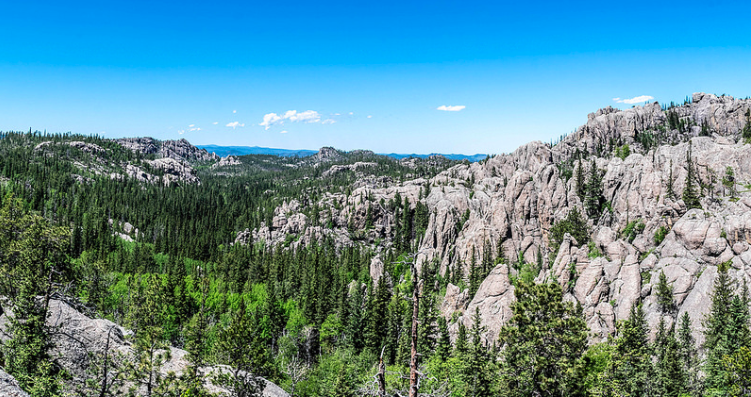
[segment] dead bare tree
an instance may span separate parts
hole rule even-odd
[[[309,372],[310,368],[308,364],[299,358],[297,354],[288,360],[284,366],[284,372],[289,376],[290,380],[290,396],[295,397],[295,395],[298,383],[307,379]]]
[[[385,370],[385,366],[383,358],[384,353],[385,349],[385,345],[382,349],[381,354],[379,359],[379,363],[377,376],[379,397],[386,397],[386,391]]]

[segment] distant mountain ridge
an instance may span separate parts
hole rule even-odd
[[[221,146],[220,145],[195,145],[199,148],[215,154],[221,157],[249,155],[253,154],[260,155],[274,155],[282,157],[307,157],[319,152],[315,150],[295,150],[272,148],[253,146]],[[486,158],[487,154],[473,154],[475,155],[433,153],[429,154],[418,154],[378,153],[398,160],[411,157],[420,158],[426,158],[437,155],[453,160],[467,160],[471,162],[477,162]]]
[[[258,155],[274,155],[282,157],[308,157],[319,152],[315,150],[295,150],[272,148],[253,146],[229,146],[207,145],[196,145],[199,149],[204,149],[221,157],[231,156],[238,156],[255,154]]]

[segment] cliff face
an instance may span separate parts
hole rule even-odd
[[[473,246],[481,255],[482,240],[495,241],[505,239],[506,252],[521,253],[526,261],[533,261],[537,252],[542,252],[545,264],[537,279],[538,283],[554,277],[568,292],[566,298],[582,305],[595,341],[614,332],[616,321],[626,319],[632,304],[642,298],[649,323],[655,329],[660,319],[655,287],[662,271],[672,285],[679,316],[686,312],[691,315],[697,340],[702,341],[701,322],[710,306],[709,298],[719,263],[732,261],[731,274],[738,281],[749,279],[749,211],[751,199],[747,185],[751,179],[751,146],[738,143],[740,131],[745,125],[750,102],[704,94],[694,94],[693,103],[663,112],[657,103],[620,112],[608,108],[590,116],[588,123],[554,148],[532,143],[507,156],[496,157],[483,164],[456,170],[461,178],[470,174],[478,182],[471,188],[476,191],[469,203],[472,215],[454,244],[459,258],[467,258]],[[549,231],[554,222],[562,219],[574,207],[583,208],[573,179],[565,180],[554,162],[567,160],[577,149],[595,154],[602,143],[612,141],[631,145],[636,152],[624,159],[595,157],[596,167],[604,171],[602,195],[612,210],[589,222],[593,245],[603,256],[591,255],[589,247],[575,247],[567,238],[557,252],[550,252]],[[495,338],[513,297],[512,288],[506,288],[509,273],[495,269],[466,308],[470,313],[480,306],[489,341]],[[697,183],[703,192],[702,209],[688,211],[681,197],[686,181],[689,145]],[[673,145],[664,145],[645,151],[636,136],[647,133],[660,134]],[[667,128],[665,114],[673,111],[690,125],[683,133]],[[631,221],[644,223],[643,231],[629,239],[621,234]],[[655,245],[655,233],[662,227],[670,231],[659,245]],[[437,247],[427,238],[420,247],[428,253],[426,260]],[[730,187],[722,181],[729,167],[735,178]],[[505,187],[499,185],[493,174],[502,175],[508,182]],[[445,228],[438,222],[430,228],[439,236]],[[446,204],[462,211],[464,203]],[[673,195],[669,194],[668,181],[672,176]],[[469,327],[470,315],[459,318]],[[729,197],[731,188],[736,191],[737,197]],[[549,264],[547,252],[556,259]],[[674,319],[666,315],[668,325]]]
[[[393,213],[379,204],[398,196],[406,197],[414,208],[418,200],[427,206],[430,215],[427,230],[417,246],[417,265],[436,260],[443,270],[459,267],[467,276],[473,251],[478,262],[486,251],[495,258],[500,243],[509,264],[521,256],[528,263],[543,262],[536,281],[557,280],[567,292],[566,299],[581,303],[595,342],[614,332],[616,321],[626,319],[631,305],[641,298],[651,327],[656,328],[660,318],[654,288],[662,271],[672,285],[679,316],[688,311],[692,319],[697,340],[702,342],[702,320],[709,307],[713,283],[719,263],[731,261],[731,275],[738,281],[751,279],[751,213],[751,145],[744,145],[740,137],[751,101],[696,93],[690,103],[664,110],[656,103],[621,111],[610,107],[589,115],[588,122],[555,146],[533,141],[510,154],[496,156],[480,163],[457,165],[429,180],[419,179],[395,184],[356,183],[350,195],[333,193],[317,204],[330,214],[335,230],[364,229],[368,207],[375,222],[365,241],[393,237]],[[451,284],[440,309],[447,318],[458,319],[449,327],[455,334],[459,321],[470,327],[472,312],[479,307],[489,342],[495,339],[502,324],[509,318],[514,295],[510,279],[517,274],[512,266],[501,264],[491,271],[473,298]],[[584,209],[574,177],[580,153],[587,158],[580,164],[587,176],[593,162],[603,175],[603,201],[608,203],[602,216],[587,220],[592,244],[579,244],[567,236],[555,252],[551,247],[550,228],[575,208]],[[253,231],[254,237],[275,242],[292,229],[309,234],[304,217],[287,204],[264,230]],[[681,198],[686,182],[689,147],[697,191],[702,191],[701,210],[689,210]],[[630,154],[623,159],[611,154],[624,145],[630,146]],[[644,225],[628,236],[622,232],[635,221]],[[655,234],[662,228],[668,234],[656,245]],[[722,183],[728,169],[732,170],[733,182]],[[382,266],[370,270],[378,278]],[[341,244],[352,243],[342,236]],[[667,315],[668,326],[675,319]]]
[[[219,157],[215,153],[210,153],[204,149],[200,149],[192,145],[186,139],[162,141],[158,141],[152,138],[145,137],[143,138],[125,138],[116,140],[120,145],[135,152],[139,152],[143,154],[155,154],[160,158],[170,158],[182,162],[197,162],[218,161]]]
[[[702,341],[701,322],[710,306],[710,296],[718,264],[731,260],[731,274],[738,282],[751,278],[749,240],[751,197],[747,185],[751,179],[751,146],[738,143],[740,131],[745,125],[750,102],[704,94],[694,94],[693,103],[663,112],[657,104],[621,111],[605,109],[591,115],[587,124],[553,148],[539,143],[531,143],[506,156],[498,156],[482,164],[456,167],[445,174],[475,181],[471,200],[458,200],[432,189],[428,202],[437,212],[420,247],[426,261],[436,257],[445,265],[468,258],[473,246],[477,255],[482,255],[482,243],[503,240],[505,250],[511,261],[518,252],[529,262],[534,262],[541,251],[543,264],[537,282],[555,279],[568,291],[566,298],[582,305],[595,342],[614,332],[616,322],[627,318],[631,304],[642,298],[649,323],[655,329],[660,319],[655,288],[661,272],[665,272],[678,306],[678,317],[687,311],[692,319],[697,340]],[[603,195],[611,210],[588,222],[594,249],[603,253],[599,257],[586,246],[576,246],[570,238],[565,239],[556,253],[550,249],[550,227],[575,207],[581,209],[584,203],[576,193],[575,178],[563,179],[557,163],[570,159],[575,150],[597,153],[610,140],[629,145],[636,152],[623,159],[616,157],[595,157],[596,167],[603,171]],[[509,283],[509,270],[500,265],[488,277],[465,308],[467,314],[479,306],[489,341],[495,339],[502,323],[510,315],[509,306],[513,298],[513,288]],[[430,237],[448,234],[443,214],[460,212],[470,208],[470,217],[453,244],[454,258],[440,254],[447,250]],[[702,209],[688,211],[681,197],[686,183],[689,145],[697,184],[703,192]],[[659,134],[672,145],[663,145],[645,151],[638,134]],[[683,134],[666,126],[666,114],[673,111],[690,125]],[[644,223],[643,231],[628,239],[622,232],[633,221]],[[670,232],[657,246],[654,236],[661,227]],[[722,181],[728,168],[733,170],[734,180],[730,187]],[[465,315],[458,320],[470,326],[470,315]],[[668,181],[672,176],[673,195],[669,194]],[[732,187],[738,197],[729,196]],[[665,316],[669,325],[674,317]]]

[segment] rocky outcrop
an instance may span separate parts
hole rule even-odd
[[[222,158],[216,163],[212,165],[212,168],[228,167],[233,166],[240,165],[242,164],[238,158],[234,156],[230,155],[229,156]]]
[[[342,153],[331,147],[322,147],[316,154],[312,156],[312,159],[317,162],[321,162],[334,161],[342,158]]]
[[[9,397],[30,397],[27,393],[21,389],[16,379],[2,370],[0,368],[0,396]]]
[[[354,164],[342,165],[336,165],[332,166],[328,171],[323,172],[322,177],[330,177],[346,171],[355,171],[360,168],[373,167],[377,166],[377,164],[372,162],[355,162]]]
[[[186,139],[162,141],[147,137],[141,138],[126,138],[115,140],[122,146],[132,151],[146,155],[153,154],[160,158],[168,158],[183,162],[206,162],[219,160],[219,158],[215,153],[210,153],[204,149],[200,149],[192,145]]]
[[[485,327],[485,331],[483,335],[484,342],[489,345],[496,339],[501,327],[512,316],[510,306],[514,300],[514,288],[509,279],[509,268],[505,265],[498,265],[493,269],[480,286],[474,297],[466,308],[465,315],[461,317],[457,323],[453,324],[449,327],[449,331],[455,336],[458,331],[458,323],[461,322],[468,329],[472,327],[472,318],[477,310],[479,311],[481,320],[481,326]]]
[[[128,163],[124,165],[124,173],[130,178],[135,179],[141,182],[152,183],[161,183],[167,186],[176,183],[200,184],[200,178],[197,177],[193,168],[187,164],[171,158],[162,158],[153,160],[146,160],[145,162],[156,170],[162,171],[163,175],[156,175],[153,170],[149,172],[138,166]],[[112,174],[110,177],[114,179],[120,178],[119,174]]]
[[[459,164],[429,179],[378,182],[365,175],[353,184],[350,194],[328,192],[316,203],[304,202],[294,209],[276,212],[273,224],[247,234],[269,241],[284,242],[286,233],[315,234],[336,233],[341,244],[361,243],[388,247],[395,232],[395,213],[389,204],[397,197],[407,199],[412,210],[419,201],[428,208],[428,225],[416,248],[416,265],[437,260],[442,271],[460,269],[468,276],[471,257],[480,262],[487,253],[496,264],[500,252],[506,263],[525,262],[542,264],[536,281],[557,280],[565,291],[565,299],[581,303],[594,342],[613,334],[617,321],[626,319],[632,304],[642,300],[650,324],[654,329],[661,316],[656,306],[655,284],[663,270],[673,287],[679,315],[688,311],[694,324],[694,337],[701,342],[702,320],[708,306],[717,264],[731,261],[731,275],[739,282],[751,279],[751,161],[751,146],[739,142],[751,101],[707,94],[696,94],[684,105],[664,108],[656,103],[621,110],[609,107],[590,114],[586,124],[554,146],[540,142],[531,142],[510,153],[469,164]],[[454,286],[448,288],[440,309],[444,316],[453,320],[450,329],[455,332],[460,322],[469,327],[474,310],[479,308],[488,341],[494,340],[500,327],[510,316],[510,305],[514,298],[511,280],[518,270],[502,263],[493,270],[473,297]],[[583,209],[583,199],[576,194],[575,170],[580,167],[586,176],[594,165],[602,176],[604,209],[602,217],[587,220],[591,243],[578,242],[567,235],[556,252],[551,248],[550,229],[574,208]],[[697,189],[702,190],[701,210],[688,210],[681,196],[687,182],[689,149]],[[301,221],[301,215],[315,205],[320,223],[332,227],[318,230]],[[631,153],[623,158],[612,155],[615,149],[628,143]],[[371,263],[371,278],[380,278],[384,272],[377,261]],[[319,160],[335,158],[337,151],[321,149]],[[728,168],[733,173],[732,188],[722,182]],[[663,241],[654,241],[658,231],[666,235]],[[577,162],[577,154],[584,154],[585,161]],[[313,240],[299,238],[300,245]],[[364,227],[370,218],[373,228]],[[623,234],[628,226],[635,232]],[[669,325],[675,318],[667,315]]]
[[[105,149],[97,145],[92,143],[88,143],[80,141],[72,141],[68,142],[64,142],[60,143],[60,144],[75,148],[80,150],[86,153],[96,154],[105,152]],[[39,144],[34,147],[34,151],[40,151],[56,143],[50,141],[46,141]]]
[[[161,179],[166,186],[177,182],[190,183],[196,183],[200,184],[200,179],[194,175],[194,169],[188,164],[169,157],[148,161],[147,162],[154,168],[165,172]]]
[[[101,354],[106,351],[112,356],[125,358],[132,357],[133,349],[128,337],[132,332],[108,320],[89,318],[66,303],[58,300],[51,300],[47,320],[48,325],[56,328],[53,339],[54,346],[53,356],[57,358],[56,362],[64,368],[71,376],[68,386],[74,387],[92,376],[88,371],[92,364],[92,355]],[[180,375],[189,364],[186,358],[187,352],[183,350],[170,347],[170,359],[161,367],[161,372],[165,375],[170,372]],[[263,396],[272,397],[287,397],[287,393],[273,383],[267,381]],[[4,373],[0,370],[0,395],[5,396],[3,387],[13,390],[11,378],[3,377]],[[5,331],[7,324],[7,313],[0,317],[0,340],[6,341],[8,337]],[[226,390],[220,387],[208,384],[210,391],[222,394],[227,394]],[[224,370],[220,367],[208,367],[203,370],[209,372]],[[21,397],[26,394],[16,394]]]

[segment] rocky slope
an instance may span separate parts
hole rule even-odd
[[[160,141],[147,137],[142,138],[125,138],[116,140],[120,145],[133,151],[145,154],[154,154],[159,158],[170,158],[182,162],[201,162],[218,161],[219,157],[215,153],[210,153],[204,149],[200,149],[192,145],[186,139],[174,140]]]
[[[394,213],[382,205],[398,195],[408,199],[413,209],[419,200],[428,207],[430,215],[427,230],[415,248],[418,266],[435,259],[444,273],[449,268],[461,268],[467,276],[473,250],[479,263],[486,245],[495,262],[500,243],[508,263],[516,262],[520,255],[525,262],[543,263],[536,281],[555,279],[566,289],[566,299],[582,304],[594,343],[614,332],[616,322],[626,318],[632,304],[641,298],[650,324],[655,328],[659,320],[654,287],[663,270],[672,286],[679,314],[690,313],[698,342],[702,342],[702,320],[709,307],[709,298],[718,263],[731,261],[731,275],[739,281],[751,279],[751,214],[751,145],[743,144],[739,134],[746,124],[751,101],[698,93],[686,104],[665,109],[656,103],[625,110],[606,108],[589,115],[587,123],[554,146],[537,141],[479,163],[457,165],[431,179],[378,183],[363,177],[354,184],[350,194],[331,192],[316,204],[333,227],[329,232],[312,228],[299,201],[289,200],[278,210],[271,224],[244,234],[273,243],[282,242],[287,234],[304,235],[299,244],[326,233],[336,234],[338,244],[351,244],[354,236],[368,244],[393,238]],[[503,263],[492,270],[475,295],[450,284],[440,310],[452,320],[451,329],[454,334],[460,321],[469,327],[474,309],[479,307],[488,342],[494,340],[503,322],[509,318],[514,289],[511,280],[517,270]],[[550,229],[574,208],[583,209],[582,199],[577,195],[575,179],[563,172],[578,167],[573,159],[582,153],[589,156],[581,166],[587,176],[592,160],[603,175],[603,195],[608,208],[600,218],[587,220],[592,242],[590,247],[567,237],[556,252],[551,248]],[[681,197],[686,181],[689,146],[697,181],[702,187],[701,210],[688,210]],[[624,237],[624,229],[634,220],[645,225],[634,234]],[[612,153],[628,143],[631,154],[622,159]],[[663,241],[656,245],[654,237],[660,228],[669,231]],[[367,211],[373,215],[374,227],[365,231]],[[735,176],[729,184],[722,181],[729,167]],[[373,276],[379,277],[383,267],[374,263]],[[674,195],[668,194],[670,177]]]
[[[71,392],[94,374],[90,372],[95,364],[93,361],[97,355],[102,356],[106,350],[111,357],[121,356],[126,357],[133,355],[133,349],[128,337],[132,332],[110,321],[103,319],[92,319],[81,313],[66,303],[58,300],[51,300],[47,324],[56,329],[53,338],[55,347],[51,355],[57,358],[57,362],[72,376],[66,383]],[[161,368],[162,375],[166,375],[170,372],[180,375],[189,364],[186,358],[187,352],[170,346],[170,359]],[[0,396],[27,397],[26,393],[19,388],[17,383],[11,376],[0,370]],[[287,397],[287,393],[275,384],[267,381],[263,395],[267,397]],[[7,312],[0,317],[0,339],[4,342],[9,338],[5,331],[7,326]],[[225,395],[229,393],[223,388],[209,384],[208,389],[213,392]],[[208,367],[202,369],[207,373],[222,371],[222,367]],[[103,376],[97,372],[96,377]]]

